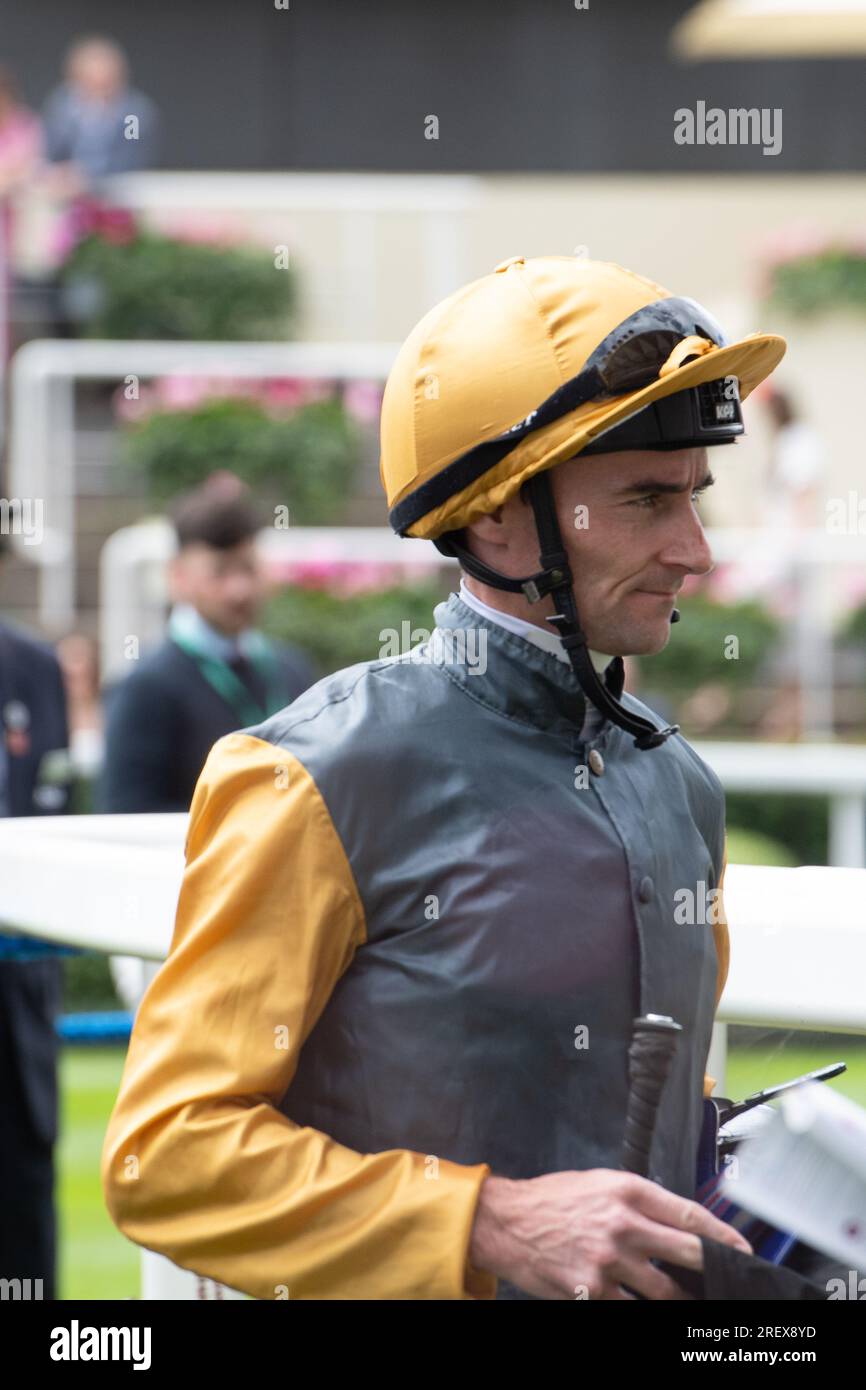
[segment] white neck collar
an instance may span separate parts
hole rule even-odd
[[[459,596],[462,602],[488,620],[525,639],[570,666],[571,662],[558,634],[552,630],[543,629],[527,621],[492,607],[481,600],[469,590],[461,576]],[[587,699],[585,717],[582,732],[585,738],[593,737],[604,721],[603,717],[591,702]],[[603,654],[590,651],[590,657],[597,670],[600,662],[603,670],[611,658]]]
[[[558,634],[551,629],[546,629],[492,607],[481,600],[466,586],[465,579],[461,577],[459,598],[467,605],[489,620],[495,622],[554,655],[560,660],[570,665],[570,660]],[[608,655],[591,650],[590,655],[596,668],[604,669],[612,658]]]

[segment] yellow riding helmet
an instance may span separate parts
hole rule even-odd
[[[738,404],[779,364],[787,342],[776,334],[752,333],[730,344],[711,315],[693,300],[678,298],[659,285],[616,264],[572,256],[512,257],[448,297],[424,315],[403,344],[386,383],[382,404],[380,472],[392,527],[402,535],[433,539],[459,529],[507,501],[530,477],[584,450],[599,451],[598,438],[653,403],[683,392],[677,407],[693,400],[693,423],[674,426],[674,435],[686,442],[724,443],[743,431]],[[682,447],[672,435],[670,441],[641,447]]]

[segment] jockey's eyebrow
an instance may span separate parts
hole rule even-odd
[[[709,470],[700,482],[690,489],[687,483],[675,483],[664,480],[657,480],[650,478],[629,483],[618,489],[619,494],[640,493],[675,494],[687,491],[694,492],[702,492],[714,484],[716,480]]]

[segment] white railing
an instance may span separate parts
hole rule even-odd
[[[15,817],[0,820],[0,880],[3,884],[3,920],[54,943],[132,955],[158,963],[168,954],[182,873],[187,813],[162,814],[69,816],[52,818]],[[725,906],[731,934],[731,970],[718,1014],[723,1021],[866,1032],[866,869],[819,867],[783,868],[729,864],[725,881]],[[758,767],[765,747],[756,744],[752,750]]]
[[[866,745],[806,743],[790,744],[695,741],[693,747],[716,772],[727,791],[805,793],[829,797],[830,814],[828,863],[833,867],[866,868]]]
[[[60,340],[40,340],[27,343],[13,356],[10,373],[9,499],[39,499],[43,508],[44,532],[38,544],[12,530],[10,538],[17,552],[39,567],[39,620],[48,631],[73,624],[75,616],[75,522],[78,487],[75,451],[75,383],[80,380],[114,380],[121,384],[128,375],[146,379],[166,375],[243,377],[249,379],[295,377],[304,379],[385,380],[400,345],[365,342],[325,343],[239,343]]]
[[[18,929],[56,943],[140,957],[142,964],[136,992],[139,996],[169,949],[182,873],[187,814],[0,819],[0,880],[3,884],[4,920]],[[725,900],[731,940],[731,962],[707,1066],[724,1095],[726,1024],[733,1022],[866,1033],[866,995],[861,984],[866,974],[866,869],[801,868],[792,870],[731,865],[727,870]],[[142,1298],[184,1299],[245,1297],[142,1250]]]

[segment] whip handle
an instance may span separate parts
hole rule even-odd
[[[650,1155],[657,1114],[664,1086],[682,1030],[680,1025],[668,1016],[650,1014],[635,1019],[632,1041],[629,1052],[629,1076],[630,1086],[623,1146],[622,1168],[643,1177],[649,1177]]]

